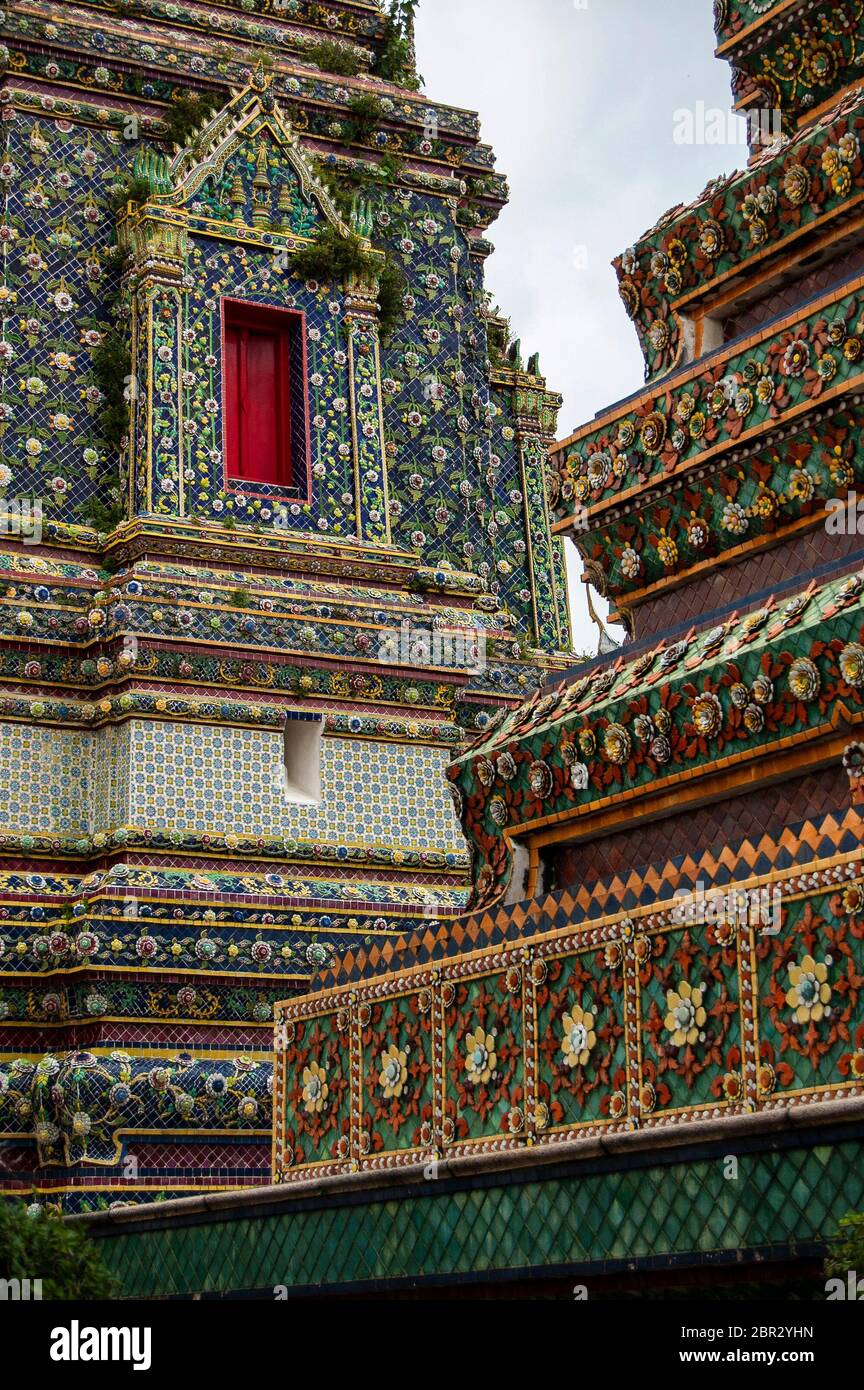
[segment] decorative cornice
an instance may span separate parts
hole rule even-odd
[[[752,781],[757,760],[777,756],[796,745],[807,746],[811,760],[820,758],[818,747],[864,719],[864,573],[811,587],[776,607],[773,602],[739,620],[736,616],[697,637],[659,646],[628,662],[624,656],[498,720],[449,769],[455,804],[474,854],[475,904],[480,907],[498,899],[511,874],[512,839],[551,821],[579,820],[582,832],[590,809],[616,800],[638,803],[685,780],[695,796],[696,780],[739,766],[741,776]]]
[[[864,129],[864,95],[859,87],[793,140],[782,140],[770,147],[740,173],[712,180],[694,204],[669,210],[655,227],[614,261],[622,301],[635,326],[652,379],[684,364],[694,352],[695,319],[718,303],[718,314],[727,315],[736,290],[753,289],[753,284],[783,284],[783,276],[796,276],[799,259],[823,246],[830,251],[840,237],[860,233],[864,180],[861,140]]]

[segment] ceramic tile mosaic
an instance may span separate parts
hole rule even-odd
[[[74,834],[86,834],[90,828],[90,811],[93,782],[92,758],[94,735],[78,731],[49,729],[13,724],[0,726],[0,831],[25,833],[37,829]]]
[[[248,1050],[268,1045],[274,1003],[360,945],[393,942],[464,909],[470,860],[446,785],[445,767],[466,735],[565,666],[569,632],[561,542],[552,537],[543,468],[561,400],[491,306],[484,288],[487,228],[507,200],[506,183],[472,113],[439,105],[430,141],[425,93],[390,83],[371,139],[355,128],[352,104],[367,78],[336,76],[308,61],[324,29],[369,68],[384,40],[380,14],[367,4],[290,0],[290,27],[257,0],[216,7],[143,1],[132,17],[107,0],[79,10],[40,0],[32,14],[3,11],[0,146],[0,509],[42,506],[42,545],[23,546],[14,527],[0,553],[0,1143],[30,1117],[19,1144],[52,1170],[37,1200],[101,1205],[115,1199],[125,1138],[138,1120],[153,1144],[142,1199],[190,1185],[205,1190],[263,1176],[270,1066]],[[240,487],[226,477],[223,315],[227,299],[293,311],[304,350],[290,352],[292,479]],[[321,750],[321,803],[287,802],[281,786],[286,712],[329,721]],[[300,271],[293,253],[326,245],[324,234],[368,238],[362,272]],[[403,628],[468,637],[470,651],[440,659],[411,646],[382,658],[382,633]],[[375,281],[388,261],[391,283],[404,276],[392,335],[382,320]],[[196,131],[168,131],[195,92],[209,99]],[[225,50],[225,35],[268,49],[268,68]],[[353,205],[328,187],[333,176],[367,187]]]
[[[327,737],[322,741],[320,806],[305,806],[287,802],[280,782],[284,744],[280,732],[142,721],[132,723],[132,819],[159,829],[190,831],[205,827],[217,834],[287,835],[342,843],[361,839],[409,847],[461,848],[462,840],[443,776],[451,754],[427,745],[386,743]]]

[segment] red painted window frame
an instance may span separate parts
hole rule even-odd
[[[305,501],[311,501],[311,447],[309,421],[306,318],[302,311],[225,297],[221,302],[223,458],[223,471],[226,490],[246,496],[272,497],[287,496]],[[228,333],[231,328],[243,328],[276,333],[279,339],[278,390],[277,410],[280,417],[277,429],[279,454],[276,461],[275,478],[256,477],[253,472],[246,476],[229,472],[232,463],[228,416]]]

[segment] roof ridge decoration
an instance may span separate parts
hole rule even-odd
[[[715,0],[715,27],[719,41],[718,56],[729,60],[733,67],[733,92],[737,109],[744,111],[772,110],[781,114],[783,129],[789,132],[832,98],[864,71],[864,35],[860,24],[864,15],[864,0]]]
[[[158,183],[169,186],[170,192],[154,192],[157,204],[164,198],[168,205],[187,204],[209,179],[220,176],[229,160],[253,133],[256,139],[261,139],[266,131],[281,148],[282,155],[297,178],[302,198],[315,201],[327,220],[345,237],[351,234],[324,185],[316,174],[298,141],[289,119],[277,101],[273,89],[273,75],[266,72],[260,62],[247,85],[233,93],[227,104],[207,121],[201,130],[191,136],[185,145],[179,148]]]
[[[845,94],[827,113],[790,138],[782,137],[761,153],[744,169],[711,179],[696,201],[667,210],[655,225],[613,261],[624,306],[636,329],[651,381],[682,365],[692,347],[686,320],[697,305],[710,305],[712,294],[726,293],[735,280],[758,266],[761,270],[791,244],[799,253],[831,226],[854,212],[864,184],[861,142],[864,131],[864,87]]]
[[[496,902],[507,887],[512,867],[512,837],[578,812],[584,817],[611,802],[644,804],[649,797],[685,780],[695,794],[706,795],[708,776],[742,766],[747,780],[754,760],[769,754],[825,760],[825,745],[838,731],[864,722],[864,579],[863,571],[807,588],[778,606],[773,600],[742,618],[730,618],[696,637],[658,646],[628,662],[623,657],[545,695],[537,695],[496,722],[448,768],[454,804],[475,854],[475,909]]]

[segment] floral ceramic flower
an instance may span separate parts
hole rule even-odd
[[[489,1081],[497,1065],[497,1056],[495,1050],[495,1036],[493,1032],[487,1033],[483,1027],[479,1026],[467,1035],[466,1040],[465,1070],[469,1081],[475,1084],[484,1084]]]
[[[804,339],[798,339],[789,345],[784,355],[782,366],[782,371],[788,376],[795,378],[801,377],[809,364],[810,358],[810,346]]]
[[[790,498],[803,503],[810,501],[814,495],[815,485],[809,473],[804,469],[794,469],[790,475],[787,491]]]
[[[789,686],[796,699],[806,702],[815,698],[819,691],[821,683],[821,679],[818,669],[810,658],[799,658],[790,665],[788,676]]]
[[[753,704],[748,704],[743,711],[743,720],[745,728],[751,735],[755,735],[761,732],[764,727],[765,721],[765,717],[762,709],[759,705]]]
[[[742,1081],[741,1076],[737,1073],[730,1072],[724,1075],[722,1083],[722,1088],[725,1098],[731,1101],[738,1099],[742,1093]]]
[[[784,178],[784,190],[788,199],[793,206],[799,206],[807,200],[810,190],[811,177],[807,170],[799,164],[794,164],[786,170]]]
[[[647,416],[640,429],[640,437],[643,449],[651,457],[661,452],[666,439],[667,427],[666,418],[659,412],[655,411]]]
[[[723,724],[723,711],[718,697],[711,692],[705,692],[695,698],[692,707],[693,722],[699,735],[705,737],[712,737],[719,732]]]
[[[643,1113],[648,1114],[652,1112],[656,1103],[656,1094],[653,1086],[649,1083],[644,1083],[641,1087],[639,1093],[639,1100],[640,1108]]]
[[[667,1012],[664,1023],[674,1046],[694,1045],[699,1039],[700,1033],[705,1024],[707,1017],[703,1004],[703,990],[694,987],[684,979],[676,990],[667,990]]]
[[[382,1053],[379,1059],[381,1066],[379,1077],[379,1084],[386,1099],[397,1098],[401,1096],[407,1080],[407,1052],[393,1043]]]
[[[529,772],[529,784],[534,794],[540,798],[546,798],[552,790],[553,782],[553,775],[547,764],[542,761],[536,761],[531,766]]]
[[[649,751],[652,759],[659,764],[665,764],[671,759],[671,746],[668,740],[665,736],[659,735],[651,742]]]
[[[819,1023],[827,1013],[826,1007],[830,1002],[832,991],[827,982],[828,962],[816,962],[812,956],[806,955],[799,964],[791,963],[787,966],[790,983],[786,996],[786,1003],[793,1010],[795,1021],[802,1025],[811,1022]]]
[[[625,728],[619,724],[612,723],[606,730],[604,741],[604,750],[609,761],[616,765],[625,765],[630,757],[631,747],[630,736]]]
[[[577,1006],[570,1012],[563,1015],[564,1036],[561,1047],[567,1067],[573,1068],[579,1066],[583,1067],[587,1065],[591,1051],[596,1044],[595,1021],[594,1015]]]
[[[497,772],[500,778],[505,781],[511,781],[516,774],[517,770],[515,761],[509,751],[505,751],[496,759],[496,766]]]
[[[842,904],[844,912],[850,915],[859,914],[864,908],[864,888],[861,884],[851,885],[844,890],[841,896]]]
[[[767,705],[771,703],[774,697],[774,690],[773,683],[768,677],[763,674],[756,677],[751,688],[752,698],[757,704],[763,705]]]
[[[309,1065],[304,1068],[302,1075],[303,1086],[302,1091],[304,1107],[311,1114],[319,1114],[323,1109],[329,1093],[326,1070],[316,1061],[311,1061]]]
[[[620,558],[620,567],[623,574],[627,579],[634,579],[638,577],[642,567],[642,562],[637,552],[631,547],[625,545]]]
[[[740,504],[730,498],[724,506],[722,516],[722,527],[732,534],[742,534],[748,530],[749,522],[746,512]]]
[[[856,689],[864,687],[864,647],[857,643],[850,643],[841,651],[839,661],[841,673],[847,684]]]
[[[864,1052],[858,1051],[850,1057],[850,1073],[858,1080],[864,1079]]]

